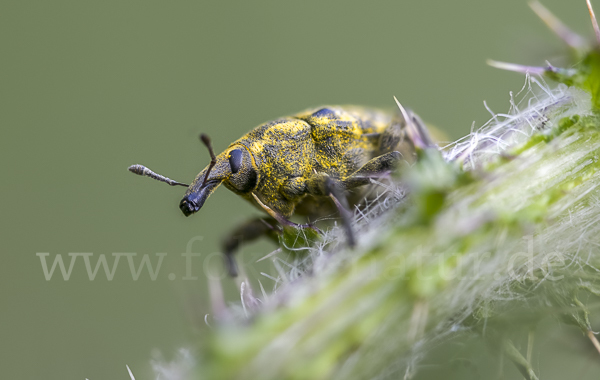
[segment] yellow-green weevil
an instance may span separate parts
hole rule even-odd
[[[274,237],[278,232],[272,227],[277,222],[287,226],[313,227],[309,224],[299,225],[288,220],[293,214],[305,215],[311,218],[327,215],[336,207],[341,213],[349,244],[354,246],[354,237],[348,221],[348,203],[345,197],[348,191],[371,183],[371,179],[387,174],[403,159],[410,160],[416,147],[427,147],[433,145],[423,124],[416,115],[404,109],[396,99],[400,111],[394,115],[382,111],[358,107],[321,107],[260,125],[233,143],[219,155],[215,156],[207,135],[201,135],[201,139],[208,148],[211,156],[211,163],[199,173],[190,185],[178,182],[157,174],[142,165],[133,165],[128,169],[137,174],[147,176],[174,185],[189,187],[180,203],[180,208],[186,217],[198,212],[208,197],[221,184],[269,214],[270,218],[253,219],[237,228],[224,240],[223,248],[231,276],[238,274],[233,254],[242,242],[252,240],[262,235]]]

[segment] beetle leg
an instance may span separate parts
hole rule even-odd
[[[342,218],[342,222],[348,241],[348,245],[352,247],[355,243],[354,234],[351,225],[352,214],[346,196],[345,191],[371,183],[371,179],[380,177],[389,173],[402,162],[402,154],[396,151],[392,151],[373,158],[352,174],[342,180],[336,180],[324,173],[316,173],[308,178],[305,183],[305,189],[306,193],[314,196],[328,196],[333,200]]]
[[[327,196],[331,198],[339,211],[342,219],[342,223],[347,237],[348,245],[352,248],[355,244],[355,240],[353,231],[351,225],[351,221],[352,215],[344,192],[345,188],[344,182],[336,180],[324,173],[316,173],[306,181],[306,187],[307,193],[316,196]]]
[[[403,158],[402,154],[396,151],[383,154],[374,158],[369,161],[355,172],[343,180],[341,182],[343,188],[347,190],[369,184],[372,178],[378,178],[390,173],[392,171],[401,163]]]
[[[341,187],[339,182],[335,181],[329,177],[326,177],[325,182],[325,187],[331,198],[334,202],[339,211],[342,218],[342,224],[346,233],[348,246],[353,247],[355,246],[355,238],[351,223],[352,218],[352,214],[345,194]]]
[[[293,222],[289,220],[284,216],[266,205],[253,193],[252,194],[256,201],[271,217],[284,226],[300,228],[311,228],[320,233],[322,232],[315,226],[310,223],[306,224],[298,224]]]
[[[393,151],[373,158],[353,173],[342,180],[334,180],[324,173],[315,173],[306,180],[306,193],[316,196],[329,196],[334,190],[333,185],[327,183],[331,181],[341,190],[349,190],[361,186],[366,185],[370,183],[371,178],[378,178],[390,173],[394,168],[398,166],[401,161],[403,156],[399,152]]]
[[[380,134],[379,141],[379,145],[378,149],[380,153],[385,153],[397,150],[399,145],[403,142],[405,136],[405,132],[402,127],[401,121],[395,120],[390,125],[386,127],[384,131]]]
[[[278,241],[278,231],[274,228],[275,220],[268,218],[254,218],[238,226],[225,237],[222,242],[222,248],[224,255],[226,269],[231,277],[236,277],[238,273],[237,264],[234,255],[242,243],[250,242],[265,235],[276,242]]]
[[[341,181],[335,180],[323,173],[317,173],[307,181],[307,189],[309,194],[329,196],[334,202],[339,211],[342,218],[342,223],[347,237],[348,245],[352,248],[355,244],[355,240],[351,222],[352,218],[352,214],[344,191],[369,184],[372,178],[377,178],[391,172],[402,161],[402,155],[398,152],[394,151],[383,154],[372,159],[348,177]]]
[[[302,177],[295,177],[287,180],[280,187],[279,191],[287,200],[292,201],[296,201],[306,194],[306,180]]]

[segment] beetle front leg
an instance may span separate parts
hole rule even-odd
[[[306,224],[298,224],[293,222],[289,220],[283,215],[275,210],[264,204],[256,195],[257,194],[251,193],[257,203],[274,219],[278,222],[284,226],[290,227],[303,228],[311,228],[319,233],[323,233],[318,228],[314,226],[310,223]]]
[[[259,238],[265,236],[276,242],[278,241],[278,231],[274,228],[275,220],[268,218],[254,218],[238,226],[225,237],[222,242],[222,248],[224,255],[226,269],[231,277],[236,277],[238,273],[237,264],[234,255],[242,243],[250,242]]]

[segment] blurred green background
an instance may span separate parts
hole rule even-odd
[[[140,379],[150,378],[149,360],[157,349],[168,358],[180,347],[189,346],[205,332],[204,315],[211,312],[203,263],[217,251],[224,231],[258,212],[223,188],[216,192],[197,215],[186,219],[177,207],[184,190],[137,177],[125,171],[129,164],[140,163],[179,181],[188,182],[208,163],[208,154],[197,138],[199,132],[209,133],[218,152],[257,124],[322,104],[356,104],[393,109],[392,95],[456,139],[490,118],[481,101],[485,100],[496,113],[508,110],[508,92],[520,90],[524,77],[486,67],[485,58],[540,65],[567,52],[522,0],[388,1],[215,2],[199,1],[7,1],[3,1],[0,14],[1,66],[1,185],[2,241],[0,337],[0,377],[30,379],[128,379],[124,364],[129,364]],[[135,282],[123,256],[111,282],[102,271],[90,282],[81,257],[75,261],[71,278],[65,282],[58,271],[47,282],[37,252],[49,252],[49,266],[58,253],[69,263],[68,252],[93,252],[92,265],[104,253],[112,266],[112,252],[137,253],[136,266],[144,254],[151,254],[153,266],[158,262],[155,253],[167,253],[155,282],[145,270]],[[584,1],[547,0],[543,3],[581,34],[592,36]],[[201,257],[193,260],[195,281],[182,281],[185,271],[182,255],[190,241]],[[244,248],[244,261],[254,260],[273,249],[265,242]],[[234,283],[225,281],[230,301],[236,301]],[[256,269],[249,269],[250,276],[258,276]]]

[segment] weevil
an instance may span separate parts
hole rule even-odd
[[[262,235],[274,238],[278,231],[273,227],[275,223],[305,228],[317,228],[310,224],[298,225],[288,219],[294,214],[315,218],[328,214],[337,208],[340,212],[350,246],[354,245],[354,238],[349,220],[349,204],[346,197],[350,191],[371,183],[371,179],[385,175],[403,160],[411,160],[416,148],[425,148],[433,145],[426,129],[416,114],[405,110],[396,99],[400,112],[392,114],[377,110],[358,107],[321,107],[279,119],[260,125],[229,145],[223,152],[215,156],[209,138],[201,134],[201,139],[208,148],[212,161],[198,174],[190,185],[174,181],[158,174],[141,165],[133,165],[128,169],[137,174],[147,176],[174,185],[186,186],[187,190],[179,206],[185,216],[189,216],[199,211],[207,199],[221,184],[268,214],[269,218],[254,219],[236,228],[223,242],[223,248],[229,273],[233,276],[237,275],[237,269],[233,254],[242,242],[250,241]]]

